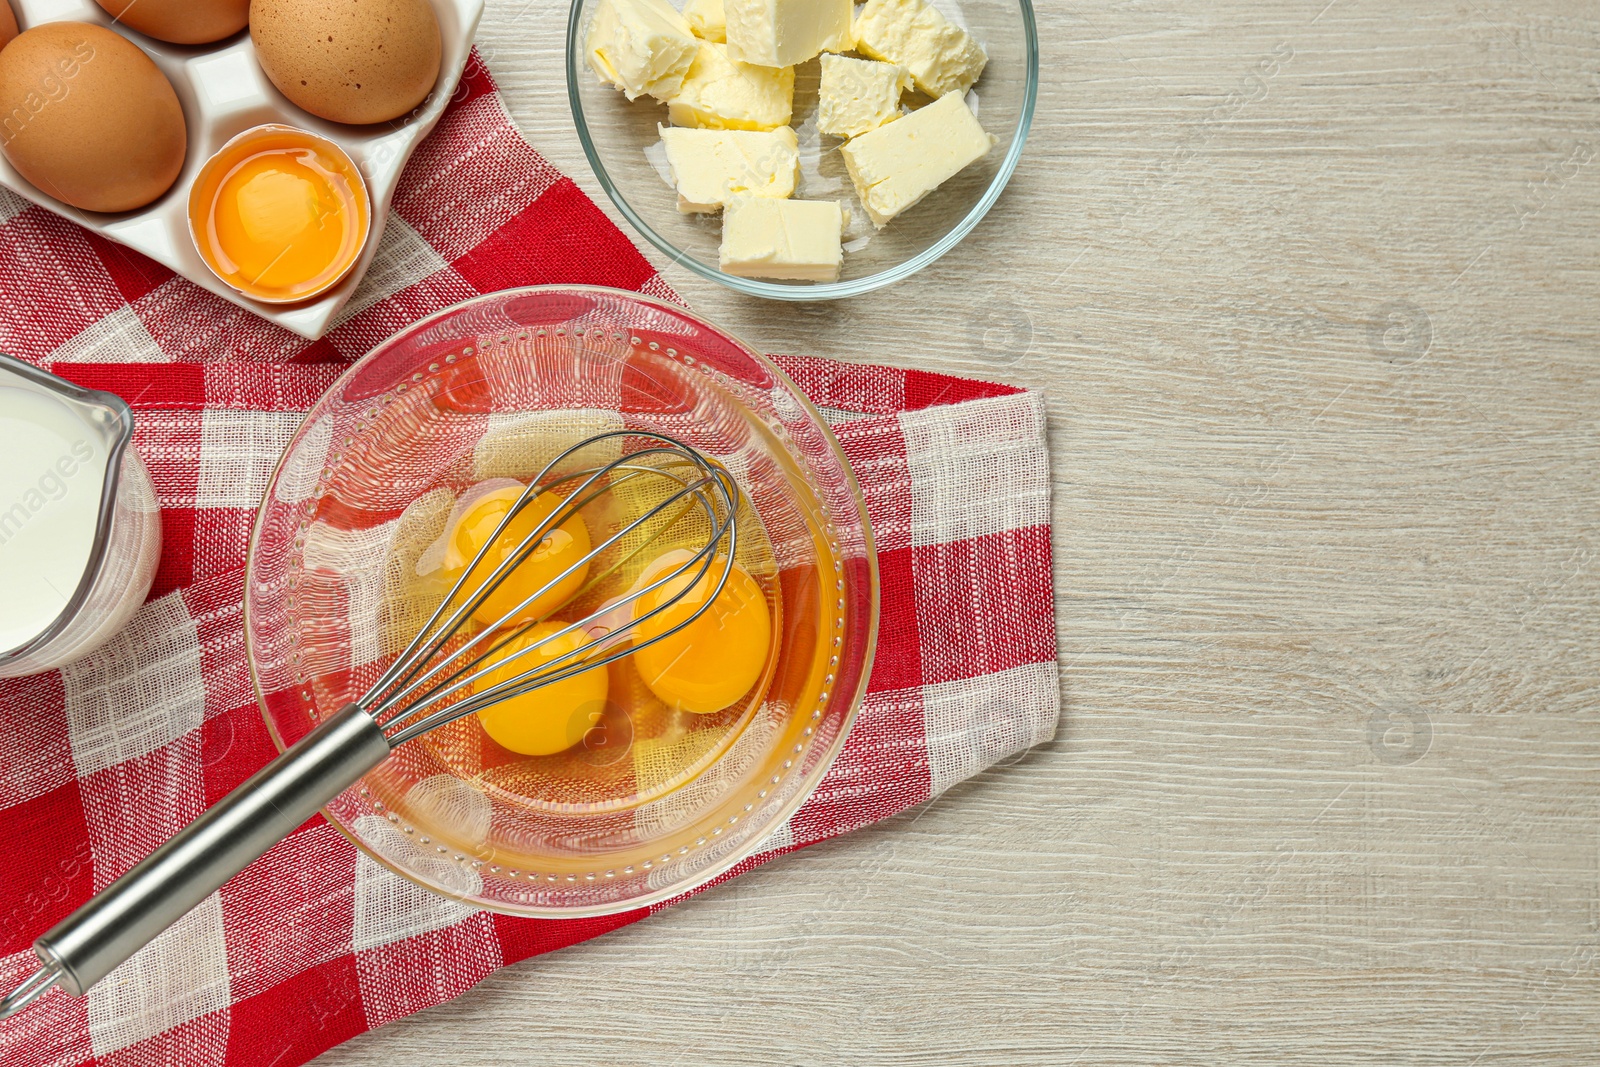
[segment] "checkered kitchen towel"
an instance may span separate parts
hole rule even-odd
[[[304,412],[350,361],[418,317],[483,292],[536,283],[603,283],[677,299],[626,238],[515,131],[483,66],[474,60],[457,100],[408,168],[377,261],[340,325],[311,345],[200,290],[156,265],[0,191],[0,348],[84,385],[121,393],[137,410],[135,444],[151,471],[163,509],[165,554],[150,601],[123,635],[90,659],[50,675],[0,684],[0,981],[8,990],[35,967],[30,942],[275,755],[247,680],[240,609],[247,528],[275,461]],[[867,496],[882,563],[883,623],[870,692],[844,752],[816,794],[745,868],[897,813],[1053,733],[1059,711],[1044,420],[1037,397],[1010,388],[913,371],[787,356],[779,362],[831,417]],[[414,886],[370,861],[317,816],[131,961],[132,980],[104,983],[81,1000],[56,992],[0,1028],[0,1063],[8,1067],[265,1064],[291,1067],[356,1034],[458,995],[499,967],[646,917],[642,910],[600,919],[544,922],[473,911]]]

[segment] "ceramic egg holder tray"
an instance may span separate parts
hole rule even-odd
[[[183,108],[190,139],[180,178],[162,198],[142,210],[114,215],[81,211],[55,200],[24,179],[0,155],[0,186],[164,264],[196,284],[312,341],[326,333],[361,281],[377,250],[400,175],[415,148],[432,130],[459,85],[485,0],[431,0],[440,24],[443,45],[440,81],[421,107],[403,118],[370,126],[343,125],[317,118],[295,106],[272,85],[257,61],[248,30],[212,45],[185,46],[162,43],[117,25],[93,0],[10,0],[23,30],[60,20],[89,22],[109,27],[139,45],[171,81]],[[189,232],[188,203],[191,184],[205,162],[229,140],[249,128],[274,122],[309,130],[337,143],[351,156],[368,185],[372,214],[371,236],[356,266],[337,287],[303,304],[279,305],[255,302],[227,286],[210,271],[195,248]]]

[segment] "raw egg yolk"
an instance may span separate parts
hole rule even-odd
[[[556,579],[590,552],[591,543],[587,527],[580,515],[575,514],[548,532],[523,562],[508,569],[497,586],[472,615],[481,623],[492,626],[537,620],[558,610],[577,592],[589,573],[585,562],[564,579]],[[509,522],[491,547],[485,549],[499,525],[523,493],[523,486],[515,485],[485,493],[463,509],[446,536],[444,568],[453,583],[481,552],[484,556],[476,565],[455,602],[462,603],[489,582],[498,566],[516,553],[519,546],[545,520],[568,501],[551,491],[537,495]],[[519,605],[548,586],[548,590],[521,609]]]
[[[210,266],[235,289],[262,299],[285,302],[308,298],[336,283],[359,256],[368,230],[365,190],[352,164],[297,131],[282,131],[240,144],[212,164],[197,185],[190,204],[198,246]]]
[[[513,752],[531,756],[552,755],[577,745],[602,718],[608,693],[608,673],[605,667],[597,667],[501,702],[477,713],[482,727],[496,743]],[[567,627],[565,623],[549,621],[531,627],[493,655],[498,662],[549,637],[544,644],[502,665],[477,683],[479,691],[496,684],[512,681],[525,673],[551,669],[559,671],[578,662],[575,658],[550,668],[552,662],[589,644],[589,639],[581,630],[559,637],[551,637]]]
[[[645,586],[687,565],[687,571],[634,602],[635,633],[633,661],[643,681],[660,700],[676,709],[703,714],[724,710],[746,695],[765,671],[772,638],[771,616],[763,590],[749,574],[735,563],[723,588],[704,612],[677,632],[664,636],[693,616],[711,598],[728,560],[720,556],[697,582],[695,578],[701,567],[687,551],[677,550],[663,555],[645,569],[639,584]],[[644,618],[652,609],[667,605],[657,616]]]

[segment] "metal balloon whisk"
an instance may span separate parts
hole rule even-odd
[[[414,638],[360,698],[342,708],[159,849],[34,942],[42,967],[0,1003],[0,1019],[8,1018],[56,987],[78,997],[389,756],[400,745],[484,709],[606,665],[677,632],[708,610],[727,582],[738,547],[739,490],[725,468],[682,441],[644,431],[619,431],[588,438],[556,457],[530,482]],[[693,542],[686,560],[575,622],[508,652],[536,623],[519,618],[562,582],[612,553],[609,574],[628,544],[655,542],[692,516]],[[492,624],[469,633],[467,621],[534,555],[549,534],[581,510],[632,482],[631,496],[646,500],[637,516]],[[488,556],[518,514],[550,490],[565,499],[491,569]],[[695,611],[680,623],[645,640],[634,641],[639,625],[666,611],[708,579],[716,584]],[[598,625],[608,631],[514,674],[505,667],[542,647]],[[585,450],[620,439],[636,446],[612,462],[559,474]],[[671,593],[647,612],[636,614],[633,605],[670,585]]]

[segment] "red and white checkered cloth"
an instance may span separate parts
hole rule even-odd
[[[198,289],[159,266],[0,191],[0,348],[84,385],[119,392],[136,408],[136,446],[151,471],[163,509],[165,551],[150,602],[110,647],[60,672],[0,684],[0,983],[8,990],[36,966],[30,942],[276,755],[247,680],[241,617],[243,559],[250,522],[275,462],[303,413],[350,361],[416,318],[480,293],[535,283],[598,283],[676,297],[628,240],[515,130],[487,73],[475,59],[454,105],[407,169],[376,263],[337,329],[311,345]],[[893,815],[1054,734],[1059,708],[1044,419],[1037,397],[1011,388],[915,371],[785,356],[778,361],[829,416],[866,493],[880,554],[884,615],[870,692],[843,754],[815,795],[736,875],[773,857]],[[294,1067],[353,1035],[458,995],[498,968],[646,917],[644,909],[597,920],[538,921],[472,911],[403,880],[366,858],[319,815],[133,959],[131,980],[105,982],[81,1000],[56,992],[0,1028],[0,1063],[7,1067],[268,1065]]]

